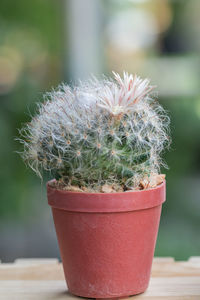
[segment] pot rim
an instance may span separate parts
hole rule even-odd
[[[166,185],[165,181],[156,187],[144,190],[132,191],[127,192],[105,193],[91,193],[60,190],[50,186],[51,182],[55,181],[55,178],[47,183],[47,190],[48,202],[51,207],[63,210],[78,212],[104,213],[115,212],[119,212],[132,211],[146,209],[160,205],[165,201]]]

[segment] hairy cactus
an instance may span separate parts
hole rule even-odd
[[[147,79],[143,80],[139,77],[124,73],[123,79],[113,71],[114,79],[106,78],[100,81],[95,78],[91,78],[90,82],[82,83],[72,88],[63,84],[53,91],[45,95],[44,103],[39,105],[37,115],[21,131],[22,137],[21,141],[24,145],[23,158],[36,173],[40,175],[42,170],[51,171],[56,178],[60,178],[65,185],[75,185],[87,187],[97,190],[104,184],[115,184],[127,188],[137,188],[141,180],[153,173],[158,174],[162,162],[160,156],[161,152],[169,143],[168,129],[169,119],[164,110],[151,96],[153,87]]]

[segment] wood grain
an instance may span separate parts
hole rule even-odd
[[[59,263],[57,259],[19,259],[12,263],[0,263],[0,299],[5,300],[40,300],[81,299],[81,298],[68,294],[61,263]],[[152,276],[148,290],[144,293],[133,297],[125,298],[130,300],[132,298],[138,300],[200,300],[200,257],[192,257],[187,261],[174,261],[174,259],[170,257],[159,258],[154,258],[152,269]]]

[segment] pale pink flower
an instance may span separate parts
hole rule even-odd
[[[141,101],[146,97],[147,97],[150,92],[154,87],[150,85],[150,81],[147,79],[142,79],[136,75],[134,76],[125,72],[122,79],[118,73],[113,72],[114,76],[116,82],[112,82],[110,85],[106,85],[100,96],[100,101],[99,106],[109,111],[113,115],[124,114],[134,110],[137,103]]]

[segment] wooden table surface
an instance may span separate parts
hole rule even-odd
[[[63,299],[70,300],[81,299],[83,298],[73,296],[68,293],[65,282],[61,263],[59,263],[57,259],[18,259],[13,263],[0,263],[0,300],[58,300]],[[174,259],[169,257],[160,257],[158,258],[154,258],[150,283],[148,290],[144,293],[139,295],[126,298],[130,300],[132,298],[138,300],[142,299],[147,300],[200,300],[200,257],[192,257],[187,261],[174,261]]]

